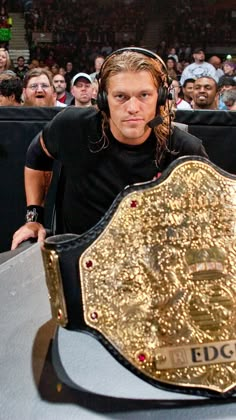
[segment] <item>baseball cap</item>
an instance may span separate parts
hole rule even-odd
[[[204,52],[204,49],[202,47],[198,47],[194,49],[193,54],[198,54],[196,53]]]
[[[79,78],[83,78],[87,79],[91,84],[92,82],[92,80],[89,74],[81,72],[77,73],[72,79],[71,84],[73,87],[74,85],[77,81]]]

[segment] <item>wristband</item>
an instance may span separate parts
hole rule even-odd
[[[43,224],[44,214],[44,209],[42,206],[34,205],[29,205],[31,206],[27,206],[27,210],[25,218],[26,222],[37,222]]]

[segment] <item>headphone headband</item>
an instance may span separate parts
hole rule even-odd
[[[99,78],[101,74],[103,69],[103,68],[113,55],[118,55],[123,53],[124,52],[129,51],[139,53],[151,58],[152,58],[160,62],[163,67],[163,68],[167,75],[168,77],[168,73],[166,65],[162,58],[155,53],[147,49],[139,47],[123,47],[125,48],[121,48],[113,52],[106,57],[103,63],[99,73]]]
[[[171,79],[169,77],[167,68],[165,63],[162,58],[155,53],[151,51],[144,48],[138,47],[126,47],[117,50],[108,55],[104,61],[102,65],[99,73],[97,77],[99,85],[98,93],[97,98],[97,105],[100,110],[103,111],[109,115],[109,110],[106,92],[102,89],[101,84],[101,79],[104,67],[106,66],[106,64],[113,56],[121,54],[124,52],[129,51],[138,53],[153,59],[157,61],[161,64],[166,77],[167,86],[160,86],[158,90],[158,101],[157,106],[161,106],[165,105],[169,93],[168,91],[168,87],[171,83]]]

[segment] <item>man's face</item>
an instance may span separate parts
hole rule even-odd
[[[76,106],[86,106],[91,105],[91,100],[93,92],[93,88],[91,83],[85,78],[79,78],[72,87],[71,90],[72,95],[75,97],[76,101]]]
[[[176,102],[178,100],[178,98],[180,91],[179,82],[176,80],[172,80],[171,87],[171,91],[173,98],[171,99],[175,99]]]
[[[25,60],[23,58],[19,58],[21,59],[18,59],[17,63],[19,67],[23,67],[25,63]]]
[[[95,68],[96,72],[100,71],[102,65],[104,61],[104,58],[100,57],[97,57],[95,60]]]
[[[70,62],[69,61],[66,65],[66,70],[67,72],[71,72],[73,67],[72,63]]]
[[[63,76],[59,74],[57,74],[53,79],[53,85],[57,94],[60,94],[65,93],[66,88],[66,84],[65,80]]]
[[[216,104],[217,98],[217,89],[215,81],[212,79],[203,77],[196,80],[194,84],[193,91],[193,107],[196,109],[215,109],[217,108]]]
[[[225,91],[230,90],[234,88],[232,85],[223,85],[220,89],[220,94],[221,94]]]
[[[55,103],[53,88],[50,84],[48,79],[46,75],[41,75],[36,77],[32,77],[28,82],[28,83],[27,87],[23,89],[23,93],[25,100],[25,105],[30,106],[37,106],[41,107],[46,106],[54,106],[54,101]]]
[[[193,94],[193,90],[194,82],[188,82],[185,87],[182,88],[183,94],[184,94],[184,98],[185,98],[189,101],[193,100],[192,99]]]
[[[4,96],[0,94],[0,106],[10,106],[14,105],[14,95],[12,95],[9,97]]]
[[[143,70],[137,73],[131,72],[122,72],[111,77],[108,82],[108,100],[110,115],[110,126],[112,133],[117,140],[123,143],[134,145],[142,144],[148,137],[151,130],[146,124],[155,117],[157,101],[158,97],[157,88],[151,75],[148,71]]]
[[[204,62],[205,58],[205,55],[203,51],[199,51],[198,53],[194,53],[193,56],[196,63],[200,63]]]

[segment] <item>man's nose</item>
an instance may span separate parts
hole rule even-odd
[[[136,112],[138,109],[138,104],[139,102],[137,98],[133,97],[131,97],[128,101],[127,103],[128,107],[128,111],[131,112]]]
[[[42,85],[40,84],[38,84],[36,90],[36,92],[42,92],[43,90]]]

